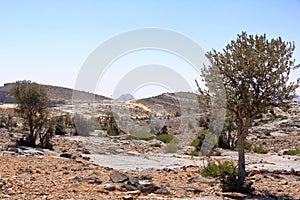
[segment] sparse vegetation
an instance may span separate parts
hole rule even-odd
[[[155,143],[150,146],[157,147],[161,147],[161,144],[157,143]]]
[[[216,153],[215,151],[215,156],[221,156],[223,154],[219,151],[217,151]]]
[[[196,150],[195,150],[191,152],[191,156],[200,156],[200,152]]]
[[[261,154],[267,154],[268,152],[269,151],[265,149],[261,146],[255,146],[253,149],[254,152]]]
[[[175,138],[173,137],[175,136],[166,134],[162,134],[158,136],[157,135],[156,139],[161,141],[165,143],[169,143]]]
[[[295,90],[300,86],[300,79],[295,82],[289,83],[289,76],[292,70],[296,68],[293,53],[295,49],[294,43],[290,42],[284,42],[280,37],[270,40],[267,39],[266,35],[249,35],[245,32],[242,32],[235,41],[231,41],[220,53],[215,50],[208,52],[208,57],[212,64],[209,68],[204,67],[202,74],[207,85],[217,87],[218,80],[222,80],[226,91],[227,99],[227,108],[233,114],[237,129],[239,160],[238,182],[240,186],[244,185],[246,176],[244,142],[249,132],[252,122],[253,117],[266,112],[271,106],[278,105],[285,105],[296,97]],[[199,87],[199,91],[203,94],[206,92]],[[207,92],[208,96],[213,93]],[[212,94],[219,94],[215,92]]]
[[[195,147],[196,147],[199,142],[198,136],[199,137],[201,135],[201,131],[199,131],[196,135],[195,139],[188,145]]]
[[[130,137],[135,139],[146,140],[151,140],[155,138],[155,135],[152,134],[144,130],[132,130],[128,131],[130,132]]]
[[[285,155],[296,155],[300,154],[300,149],[299,148],[295,148],[297,149],[289,150],[282,153]]]
[[[248,143],[250,142],[244,141],[244,148],[249,151],[253,150],[252,149],[252,144]]]
[[[265,136],[270,136],[271,135],[271,131],[269,130],[265,130],[264,133]]]
[[[104,124],[102,125],[110,127],[107,130],[107,134],[111,136],[116,136],[120,134],[122,132],[124,132],[118,127],[115,117],[119,117],[116,115],[113,114],[115,113],[110,112],[106,114],[106,118],[104,120]]]
[[[33,82],[24,80],[25,81],[17,81],[11,89],[10,91],[16,100],[17,106],[15,110],[26,122],[25,124],[27,124],[29,129],[29,135],[28,133],[24,139],[19,140],[20,144],[33,147],[37,146],[37,141],[39,137],[39,146],[43,148],[51,148],[50,141],[52,134],[52,130],[48,129],[48,130],[44,128],[46,123],[48,122],[48,98],[47,93],[45,87]]]
[[[201,175],[205,177],[209,176],[212,177],[219,177],[227,175],[231,175],[234,171],[236,174],[238,170],[237,169],[232,162],[225,161],[224,163],[217,164],[213,162],[209,162],[206,167],[205,166],[201,174]]]
[[[232,132],[237,129],[236,128],[233,118],[233,117],[228,114],[227,115],[224,126],[223,130],[221,134],[218,139],[218,146],[221,148],[225,149],[229,149],[233,150],[235,147],[237,143],[237,140],[236,133]]]

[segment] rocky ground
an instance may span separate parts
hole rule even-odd
[[[295,104],[286,112],[278,110],[282,117],[253,127],[251,133],[247,139],[253,145],[261,145],[270,151],[266,154],[258,154],[251,151],[246,154],[247,181],[252,182],[255,190],[251,196],[238,193],[222,193],[220,179],[201,177],[201,171],[208,161],[219,162],[227,161],[237,162],[237,152],[220,149],[216,149],[221,152],[223,156],[199,157],[194,157],[187,155],[191,148],[187,147],[175,154],[164,154],[164,143],[159,147],[153,145],[159,141],[134,140],[127,137],[106,137],[55,136],[52,140],[54,150],[46,150],[24,147],[14,147],[14,142],[21,134],[10,132],[5,129],[0,129],[0,199],[256,199],[260,198],[277,199],[300,199],[300,155],[283,155],[284,151],[300,147],[299,104]],[[270,130],[270,135],[263,134],[265,130]]]

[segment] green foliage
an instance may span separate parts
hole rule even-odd
[[[297,148],[293,150],[289,150],[282,153],[285,155],[296,155],[300,154],[300,149]]]
[[[276,120],[276,118],[277,120],[276,115],[272,115],[271,118],[271,120],[272,122]]]
[[[291,42],[284,42],[281,37],[274,39],[268,40],[266,34],[262,35],[249,35],[245,32],[241,32],[235,41],[231,41],[220,53],[215,50],[208,52],[208,57],[212,63],[209,68],[204,66],[202,75],[210,91],[210,86],[216,85],[217,79],[222,80],[226,91],[227,101],[227,107],[234,115],[237,128],[237,132],[238,138],[246,138],[254,115],[255,116],[266,112],[270,106],[279,105],[285,105],[296,97],[296,90],[300,84],[300,78],[295,82],[289,83],[290,74],[292,70],[296,69],[295,62],[293,58],[293,53],[295,49],[295,44]],[[241,184],[245,182],[245,178],[246,172],[244,168],[239,171],[238,177]],[[245,165],[244,153],[239,153],[239,166]]]
[[[200,156],[200,152],[196,150],[195,150],[191,152],[191,156]]]
[[[221,156],[223,154],[219,151],[217,151],[216,153],[215,151],[215,156]]]
[[[17,81],[13,86],[10,91],[14,97],[17,104],[15,111],[25,120],[29,128],[29,133],[23,142],[26,146],[36,146],[37,138],[40,137],[40,146],[44,148],[43,140],[46,136],[44,135],[48,132],[44,130],[44,127],[47,122],[48,110],[48,97],[47,92],[44,86],[38,84],[30,81],[25,80],[23,81]]]
[[[202,176],[207,177],[207,176],[214,177],[219,177],[232,174],[234,172],[238,173],[237,172],[237,170],[232,162],[225,161],[224,163],[219,164],[219,165],[213,162],[209,162],[208,164],[203,170],[201,174]]]
[[[115,136],[116,136],[123,132],[118,126],[116,121],[115,116],[116,118],[120,117],[118,115],[111,112],[107,112],[105,117],[97,119],[99,120],[97,121],[101,123],[100,124],[102,130],[106,130],[108,135]]]
[[[130,130],[129,133],[130,133],[130,137],[135,139],[144,140],[151,140],[155,138],[155,135],[152,134],[144,130]]]
[[[265,130],[264,133],[264,135],[269,136],[271,135],[271,131],[269,130]]]
[[[218,139],[218,147],[225,149],[229,149],[233,150],[236,145],[237,141],[237,138],[235,133],[232,132],[235,130],[236,130],[236,125],[235,125],[233,117],[227,111],[227,115],[222,133],[221,134]]]
[[[101,126],[100,129],[106,131],[109,129],[109,126]]]
[[[10,114],[4,115],[2,114],[0,118],[0,128],[5,128],[10,130],[11,132],[12,130],[12,129],[17,127],[18,126],[16,121],[14,119],[13,114],[9,113]]]
[[[157,143],[153,144],[150,146],[157,147],[161,147],[161,144]]]
[[[195,139],[188,145],[191,146],[196,147],[199,142],[198,136],[199,137],[200,136],[202,132],[200,130],[196,135]]]
[[[195,147],[196,147],[196,146],[199,142],[199,140],[197,138],[193,140],[189,145]]]
[[[269,151],[265,149],[261,146],[255,146],[253,149],[254,152],[261,154],[267,154],[268,152]]]
[[[161,141],[165,143],[169,143],[175,138],[173,137],[175,136],[166,134],[162,134],[158,136],[157,135],[156,139]]]
[[[252,144],[248,143],[250,142],[244,141],[244,148],[249,151],[251,151],[252,147]]]
[[[278,119],[283,120],[288,119],[288,117],[287,116],[279,115],[277,117]]]

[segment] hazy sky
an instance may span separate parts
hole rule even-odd
[[[88,0],[46,0],[42,1],[22,0],[0,0],[0,84],[13,81],[27,79],[41,83],[68,87],[73,88],[79,71],[85,60],[95,48],[108,39],[121,33],[135,29],[149,27],[154,27],[173,30],[190,37],[207,51],[213,48],[220,50],[231,40],[235,39],[237,34],[246,31],[250,34],[261,34],[266,33],[268,38],[281,36],[286,41],[295,41],[296,46],[295,57],[296,63],[300,63],[300,1],[294,0],[254,0],[244,1],[222,0],[218,1],[184,0]],[[114,64],[115,72],[122,66],[120,73],[113,78],[103,78],[98,90],[106,96],[110,96],[119,79],[134,66],[147,62],[151,63],[151,57],[161,58],[162,62],[172,65],[176,61],[177,65],[173,68],[181,74],[193,84],[193,80],[197,74],[188,64],[177,60],[164,53],[150,52],[145,52],[123,58]],[[292,78],[300,77],[299,69]],[[106,77],[112,77],[108,70]],[[134,62],[135,58],[144,62]],[[143,97],[143,92],[135,94]]]

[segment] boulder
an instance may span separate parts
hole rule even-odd
[[[123,174],[119,173],[115,173],[110,175],[110,180],[114,183],[122,183],[128,180],[129,178],[129,177]]]

